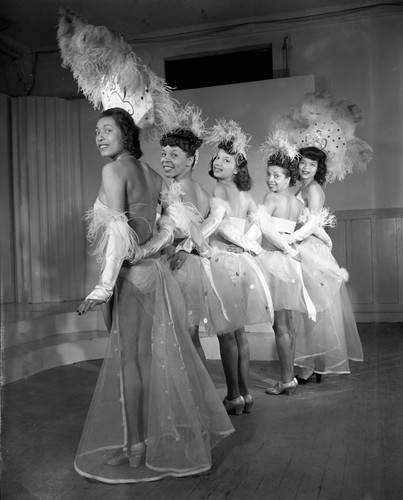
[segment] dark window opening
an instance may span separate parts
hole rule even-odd
[[[271,44],[264,47],[254,48],[209,54],[201,56],[191,56],[179,59],[167,59],[165,62],[165,79],[168,85],[176,90],[181,90],[254,81],[273,79],[272,47]]]

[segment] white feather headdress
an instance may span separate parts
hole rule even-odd
[[[176,102],[169,96],[169,89],[163,79],[159,77],[143,64],[123,37],[111,31],[106,26],[93,26],[71,11],[61,9],[57,36],[62,58],[62,65],[72,71],[74,77],[85,96],[96,109],[102,107],[106,109],[117,107],[124,109],[130,114],[138,127],[146,130],[146,135],[152,137],[159,133],[176,112]]]
[[[326,91],[308,94],[299,108],[284,116],[276,123],[277,127],[287,132],[289,141],[295,143],[298,148],[313,146],[326,152],[327,176],[326,180],[330,183],[336,180],[342,181],[346,175],[355,171],[365,170],[373,155],[372,149],[366,142],[355,136],[355,132],[357,125],[362,118],[362,112],[358,106],[346,100],[334,101],[332,95]]]
[[[231,120],[228,121],[222,118],[216,121],[216,124],[207,131],[206,136],[206,143],[217,147],[221,143],[227,143],[231,144],[231,150],[233,154],[238,154],[243,155],[246,159],[246,150],[250,147],[249,144],[251,136],[244,133],[239,125],[235,121]]]
[[[281,161],[287,160],[292,161],[298,157],[298,149],[297,145],[289,142],[287,133],[281,130],[276,130],[276,131],[268,135],[259,150],[262,152],[266,161],[271,157],[274,156]]]
[[[205,132],[205,120],[202,119],[202,113],[201,109],[194,105],[187,104],[183,107],[177,106],[175,115],[171,117],[171,122],[166,121],[165,126],[166,128],[165,133],[171,133],[177,130],[190,130],[194,135],[200,139],[203,139]]]

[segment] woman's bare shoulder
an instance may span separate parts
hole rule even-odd
[[[318,205],[317,209],[318,208],[320,208],[323,204],[325,200],[325,194],[322,188],[318,183],[314,182],[313,181],[306,189],[304,199],[306,200],[309,207],[312,208],[311,205]]]
[[[225,187],[218,183],[216,184],[215,184],[212,191],[212,195],[215,197],[221,198],[225,200],[229,199],[228,198],[227,192],[225,188]]]

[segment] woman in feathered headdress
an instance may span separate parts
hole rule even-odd
[[[96,143],[102,156],[112,160],[103,167],[101,187],[93,209],[88,215],[90,238],[100,235],[96,253],[102,266],[99,282],[78,308],[78,314],[85,314],[99,304],[110,305],[107,324],[110,335],[107,352],[97,383],[74,463],[76,471],[85,477],[109,483],[126,483],[155,480],[168,476],[187,476],[211,469],[211,446],[234,430],[212,382],[188,335],[183,297],[175,279],[157,254],[138,260],[141,245],[150,240],[164,183],[163,178],[140,159],[139,128],[161,127],[167,109],[175,110],[175,104],[169,97],[163,82],[153,87],[157,79],[138,60],[127,43],[104,27],[93,27],[69,12],[60,19],[59,41],[65,63],[71,67],[81,87],[96,106],[101,96],[104,107],[96,127]],[[169,243],[174,237],[174,223],[166,216],[160,225],[159,239]]]
[[[228,323],[225,310],[215,287],[211,274],[209,257],[210,250],[198,227],[207,216],[209,211],[209,196],[203,187],[191,176],[198,159],[198,151],[202,144],[205,130],[200,110],[194,106],[187,105],[183,108],[178,108],[177,117],[160,139],[161,150],[161,164],[167,179],[171,180],[169,188],[162,193],[162,203],[166,213],[174,223],[175,231],[173,243],[165,246],[164,252],[168,257],[171,269],[182,291],[186,305],[187,320],[190,336],[202,360],[206,365],[206,360],[199,336],[199,324],[203,324],[208,335],[213,335],[226,330]],[[139,257],[154,253],[156,249],[154,241],[160,237],[156,235],[143,246],[138,253]],[[196,249],[191,244],[187,250],[185,242],[190,237],[196,244]]]
[[[298,219],[303,209],[303,205],[295,197],[290,189],[295,184],[297,177],[297,149],[288,142],[286,134],[277,131],[267,137],[261,149],[264,154],[266,162],[266,182],[270,191],[265,195],[263,203],[253,215],[253,219],[262,232],[263,237],[262,242],[263,251],[256,259],[263,271],[272,295],[274,311],[274,332],[281,373],[280,379],[275,386],[266,388],[266,393],[273,395],[294,393],[298,385],[294,376],[293,365],[293,354],[294,338],[291,311],[302,311],[315,321],[316,309],[305,286],[302,274],[301,258],[297,250],[293,249],[287,242],[285,236],[294,231]]]
[[[326,293],[320,293],[314,298],[319,314],[317,324],[313,324],[305,318],[299,318],[298,330],[304,330],[305,334],[299,336],[296,348],[296,363],[301,366],[299,379],[303,384],[316,370],[316,381],[320,381],[322,373],[350,373],[348,359],[362,361],[363,357],[361,344],[353,315],[350,301],[343,283],[348,279],[348,272],[340,269],[331,252],[332,241],[322,227],[334,224],[335,220],[324,207],[325,197],[323,187],[327,182],[342,181],[348,174],[365,169],[372,158],[372,147],[355,135],[357,124],[362,120],[363,114],[358,106],[344,99],[336,102],[326,90],[307,95],[299,109],[279,120],[278,125],[286,130],[290,138],[299,149],[299,179],[301,183],[296,195],[307,208],[304,217],[304,227],[288,240],[292,243],[299,242],[299,251],[305,255],[305,262],[311,261],[313,266],[304,279],[313,284],[320,279],[321,270],[332,268],[339,271],[340,280],[328,289]],[[332,355],[322,355],[331,351]],[[316,264],[312,259],[316,255]],[[335,327],[337,318],[339,327]]]
[[[215,146],[216,150],[211,162],[210,174],[217,182],[213,189],[209,217],[200,225],[203,235],[210,238],[209,242],[212,248],[211,269],[215,285],[222,300],[230,323],[226,331],[218,335],[220,350],[227,386],[227,393],[223,403],[228,412],[240,415],[244,412],[250,412],[253,402],[248,385],[249,359],[249,346],[244,328],[245,324],[263,323],[272,320],[272,307],[270,294],[261,272],[250,253],[254,255],[262,251],[256,239],[258,235],[251,226],[247,231],[246,218],[255,206],[254,201],[249,192],[252,183],[248,170],[246,151],[250,139],[235,122],[221,119],[208,131],[206,142]]]
[[[348,279],[348,272],[340,267],[332,254],[332,241],[323,227],[335,225],[335,218],[325,207],[325,194],[322,187],[328,176],[326,151],[315,146],[309,146],[299,149],[300,160],[298,165],[300,186],[295,195],[306,207],[300,219],[302,226],[287,238],[288,243],[296,245],[306,264],[304,278],[315,302],[318,314],[316,323],[312,323],[305,315],[294,315],[294,321],[297,337],[295,355],[295,363],[300,367],[298,381],[304,384],[315,371],[316,382],[320,382],[323,373],[350,373],[349,360],[363,361],[363,352],[350,301],[345,284]],[[323,279],[332,275],[334,279]],[[324,286],[318,287],[318,282]]]

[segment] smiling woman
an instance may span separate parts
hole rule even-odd
[[[147,131],[154,126],[158,129],[176,108],[176,104],[170,97],[163,80],[150,72],[136,57],[128,44],[105,27],[93,27],[69,11],[61,17],[58,34],[64,62],[71,67],[83,90],[94,105],[102,104],[105,108],[96,125],[96,143],[102,156],[111,159],[102,169],[102,181],[94,207],[87,215],[90,239],[100,235],[95,252],[101,265],[100,281],[77,309],[81,316],[100,304],[104,305],[105,321],[110,335],[107,349],[74,463],[76,471],[83,476],[105,482],[118,483],[154,480],[170,475],[185,476],[208,470],[211,466],[211,449],[214,443],[234,431],[210,378],[199,358],[187,332],[184,300],[178,285],[154,246],[149,244],[149,253],[140,252],[140,246],[151,240],[165,181],[148,164],[140,160],[139,126]],[[172,241],[174,232],[168,216],[161,219],[161,240]],[[78,54],[76,41],[80,40],[80,50]]]
[[[102,156],[109,157],[115,160],[120,155],[124,153],[131,154],[137,159],[142,156],[139,139],[139,130],[137,126],[132,126],[133,119],[127,114],[122,113],[120,108],[109,108],[102,113],[95,130],[96,143]],[[127,133],[130,129],[133,133]]]
[[[156,251],[143,254],[139,260],[140,244],[150,241],[164,182],[161,177],[146,164],[134,156],[139,153],[138,130],[129,114],[122,109],[111,109],[101,113],[96,129],[96,142],[102,155],[114,160],[103,167],[102,182],[94,208],[89,215],[91,236],[101,231],[101,238],[96,251],[102,266],[99,282],[79,307],[78,314],[84,314],[99,304],[105,304],[105,317],[110,336],[107,352],[97,384],[75,460],[75,470],[83,476],[110,483],[133,482],[153,480],[169,475],[182,476],[201,472],[211,467],[211,447],[220,439],[230,433],[233,429],[211,380],[199,358],[187,332],[185,306],[180,289]],[[173,237],[173,231],[167,224],[162,230],[169,242]]]

